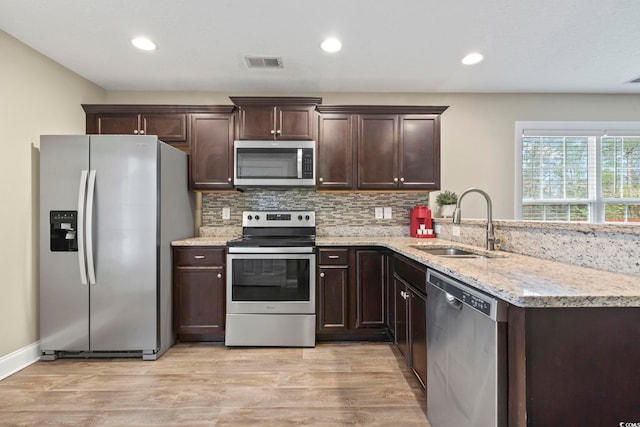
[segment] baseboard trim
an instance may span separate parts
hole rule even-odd
[[[39,360],[40,354],[40,342],[37,341],[0,358],[0,380],[1,380],[21,370]]]

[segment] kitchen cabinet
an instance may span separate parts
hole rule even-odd
[[[190,246],[188,247],[173,247],[173,307],[174,329],[179,341],[224,341],[225,302],[225,247],[203,247]]]
[[[426,268],[398,255],[392,255],[392,266],[393,272],[392,277],[394,294],[390,301],[395,307],[395,341],[398,348],[405,358],[408,366],[412,371],[423,387],[426,387],[427,369],[427,353],[426,342],[427,334],[426,330],[427,320]]]
[[[354,175],[353,171],[354,155],[354,125],[355,119],[353,115],[348,113],[336,114],[325,113],[319,116],[319,133],[317,151],[317,168],[316,173],[318,190],[350,190],[354,188]]]
[[[638,353],[640,340],[640,310],[636,307],[579,307],[525,308],[509,306],[508,315],[508,425],[513,427],[576,425],[587,426],[630,425],[639,420],[638,399],[640,392]]]
[[[156,135],[161,140],[183,150],[188,152],[188,122],[189,116],[186,111],[180,111],[176,108],[171,106],[114,105],[82,104],[86,114],[86,134],[111,134]]]
[[[405,190],[419,189],[424,190],[435,190],[440,188],[440,120],[438,114],[364,114],[359,117],[357,148],[358,163],[357,176],[357,189],[386,190],[400,189]]]
[[[434,190],[440,188],[440,115],[448,108],[435,106],[353,106],[319,105],[317,108],[320,113],[318,147],[318,189],[353,190]]]
[[[319,249],[317,292],[318,297],[317,328],[317,333],[345,333],[349,331],[349,271],[349,248],[337,248],[333,249]]]
[[[385,290],[386,254],[377,248],[349,247],[351,248],[319,248],[318,255],[317,298],[317,340],[385,340],[389,337],[386,332],[385,303]]]
[[[82,104],[86,117],[86,134],[123,134],[146,135],[157,135],[159,139],[183,151],[190,152],[190,123],[192,114],[205,113],[229,113],[234,110],[235,106],[181,105],[163,105],[107,104]]]
[[[190,170],[190,189],[199,191],[233,190],[233,161],[234,117],[231,111],[216,113],[196,113],[191,115],[191,147]]]
[[[229,97],[238,108],[237,139],[244,140],[317,140],[315,127],[316,117],[316,105],[322,102],[322,98],[298,97]]]

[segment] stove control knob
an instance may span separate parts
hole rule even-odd
[[[250,221],[254,218],[250,215],[248,215],[247,219]]]
[[[306,215],[305,218],[305,220],[309,221],[310,220],[310,216],[308,215]]]
[[[255,219],[256,221],[260,219],[259,215],[255,215]]]
[[[303,218],[302,215],[298,215],[298,219],[300,222]]]

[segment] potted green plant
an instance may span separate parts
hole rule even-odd
[[[445,218],[452,217],[458,198],[457,194],[448,190],[439,193],[436,198],[436,203],[440,209],[440,216]]]

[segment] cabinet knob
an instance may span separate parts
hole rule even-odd
[[[321,177],[319,178],[319,182],[323,183],[321,182],[323,182],[323,178]]]
[[[220,273],[218,273],[217,276],[218,279],[221,279],[222,278],[222,274]]]
[[[137,135],[138,134],[138,130],[136,128],[135,130],[134,128],[133,133]]]
[[[276,133],[277,134],[279,135],[283,132],[281,130],[277,130]]]
[[[228,177],[228,182],[232,182],[232,178],[230,177]]]
[[[323,272],[321,272],[320,275],[321,278],[324,278],[325,277],[325,273]]]
[[[270,133],[272,135],[276,134],[275,133],[275,130],[271,130]]]
[[[144,130],[140,130],[139,133],[141,134],[145,134],[145,131]]]
[[[398,182],[398,178],[396,177],[392,180],[397,183]]]
[[[403,177],[401,177],[400,180],[402,182],[404,182],[405,181]]]

